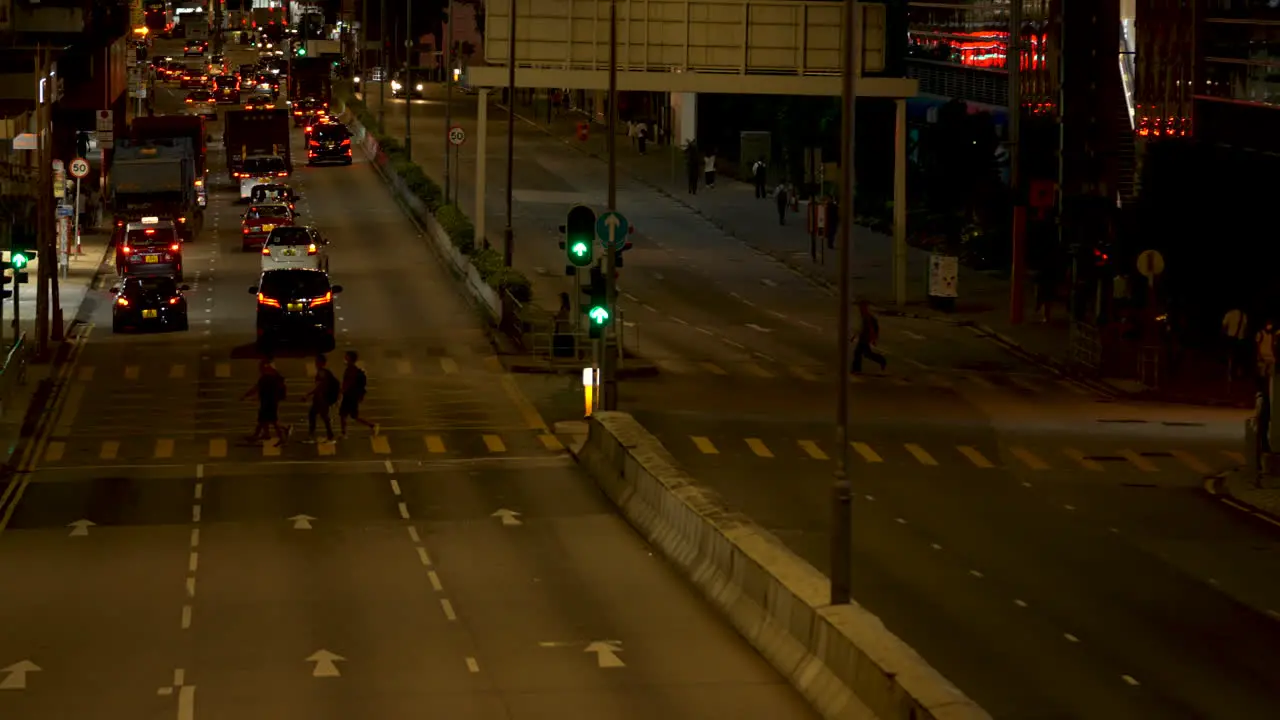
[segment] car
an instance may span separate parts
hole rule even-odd
[[[291,103],[291,112],[295,127],[303,127],[307,119],[328,108],[328,104],[315,98],[302,98]]]
[[[212,78],[212,87],[214,100],[219,104],[239,104],[240,100],[240,82],[234,75],[217,75]]]
[[[201,70],[194,70],[188,69],[182,73],[180,80],[180,87],[184,89],[191,88],[203,88],[209,83],[209,76]]]
[[[190,104],[195,103],[210,103],[214,101],[214,97],[213,93],[205,89],[199,89],[188,92],[183,102]]]
[[[405,77],[399,74],[391,80],[391,85],[393,98],[399,99],[410,98],[423,99],[425,85],[420,81],[416,81],[410,78],[407,82],[413,86],[407,88]]]
[[[292,210],[285,203],[264,203],[252,205],[242,216],[242,250],[247,251],[263,246],[268,236],[276,227],[293,225],[295,216]]]
[[[247,82],[252,78],[256,77],[257,69],[256,65],[252,64],[240,64],[238,71],[242,82]]]
[[[156,216],[147,216],[136,222],[127,223],[124,228],[123,238],[117,254],[119,273],[124,276],[171,276],[181,280],[183,276],[183,246],[173,222]]]
[[[287,226],[273,228],[262,246],[262,267],[263,271],[275,268],[297,267],[322,270],[327,273],[329,269],[328,241],[314,228],[307,226]]]
[[[215,54],[208,57],[206,70],[211,74],[225,74],[229,69],[225,55],[219,54]]]
[[[195,103],[187,106],[187,113],[190,115],[201,117],[209,121],[216,121],[218,117],[215,103],[209,102],[204,102],[202,103]]]
[[[263,271],[257,285],[249,287],[249,294],[256,296],[257,305],[256,322],[257,342],[260,350],[270,352],[280,343],[289,341],[318,342],[322,351],[332,350],[335,346],[335,315],[333,305],[334,297],[342,292],[342,285],[331,285],[328,274],[320,270],[300,268],[282,268]]]
[[[275,102],[268,96],[264,97],[251,97],[244,105],[245,111],[260,110],[269,110],[275,108]]]
[[[208,42],[201,40],[193,40],[188,42],[184,46],[184,56],[202,56],[208,51]]]
[[[337,123],[316,126],[306,139],[308,164],[313,165],[326,162],[336,162],[348,165],[352,164],[352,147],[351,134],[345,126]]]
[[[175,60],[169,62],[161,69],[164,79],[168,81],[175,82],[180,81],[183,73],[188,72],[189,68],[184,63]]]
[[[170,276],[126,277],[120,286],[111,288],[110,292],[115,296],[112,306],[112,332],[120,333],[128,329],[156,328],[160,329],[186,331],[189,327],[187,300],[183,293],[189,290],[188,286],[180,284]]]
[[[283,157],[272,155],[252,155],[246,158],[243,164],[234,174],[240,181],[240,200],[246,200],[251,197],[252,189],[255,185],[275,183],[279,177],[287,177],[291,172]]]
[[[291,186],[282,183],[256,184],[251,190],[250,202],[256,203],[280,202],[288,205],[294,213],[295,217],[299,214],[296,209],[297,195]]]
[[[279,80],[277,76],[269,73],[258,73],[254,81],[254,93],[261,95],[269,95],[273,100],[279,97]]]

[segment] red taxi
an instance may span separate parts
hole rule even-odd
[[[262,247],[271,231],[277,227],[285,227],[294,225],[295,214],[286,203],[262,203],[251,205],[242,217],[242,250],[248,251]]]

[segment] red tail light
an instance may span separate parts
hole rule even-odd
[[[305,133],[310,133],[314,129],[310,126],[306,126],[304,130]],[[312,140],[312,144],[317,144],[318,146],[318,143]]]
[[[129,246],[126,245],[122,247],[122,253],[126,255],[131,254],[133,249]]]
[[[169,298],[168,303],[170,305],[176,305],[180,302],[181,298],[177,296]]]
[[[265,256],[270,256],[271,253],[269,249],[265,246],[264,246],[262,250],[261,254]]]
[[[285,171],[281,171],[276,173],[277,178],[278,177],[284,177],[288,175],[289,174]]]
[[[257,296],[259,304],[274,307],[280,307],[280,301],[270,298],[259,292]]]
[[[242,229],[242,233],[247,235],[250,231],[248,227],[243,227]]]
[[[348,138],[349,139],[344,139],[341,144],[343,146],[348,146],[351,144],[351,140]]]
[[[122,307],[127,306],[130,304],[127,298],[122,296],[118,296],[116,300],[116,304],[122,306]]]
[[[319,252],[315,243],[310,243],[308,250],[308,255],[315,255]]]
[[[327,292],[324,296],[317,298],[313,299],[310,304],[313,307],[320,305],[332,303],[332,292]]]
[[[170,246],[170,250],[173,252],[178,252],[181,250],[181,246],[179,243],[175,243]]]
[[[153,235],[156,231],[152,229],[148,229],[143,232],[148,235]]]

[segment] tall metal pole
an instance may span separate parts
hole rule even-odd
[[[604,253],[604,276],[607,306],[611,320],[605,327],[601,341],[605,346],[601,356],[601,407],[607,411],[616,410],[618,401],[616,368],[618,356],[608,348],[608,339],[617,323],[616,283],[614,279],[616,254],[614,247],[606,247]],[[617,0],[611,0],[609,7],[609,54],[607,116],[607,154],[608,158],[607,209],[612,212],[617,210],[617,177],[616,156],[617,108]],[[616,242],[621,242],[622,238],[616,238]]]
[[[37,343],[36,348],[37,357],[43,360],[48,358],[49,344],[49,279],[52,274],[53,264],[50,260],[52,242],[51,231],[53,215],[53,187],[51,136],[48,125],[50,95],[54,91],[48,80],[46,52],[42,48],[37,50],[36,62],[39,74],[37,84],[38,101],[37,114],[40,166],[39,170],[40,184],[37,206],[37,256],[38,260],[37,277],[36,326]]]
[[[450,204],[451,186],[450,160],[453,149],[449,136],[449,131],[452,125],[451,108],[453,87],[452,50],[452,21],[453,5],[452,0],[447,3],[446,18],[441,30],[443,47],[444,70],[446,77],[446,92],[444,146],[444,180],[443,187],[445,204]]]
[[[849,463],[849,388],[851,325],[851,232],[854,202],[855,112],[856,92],[855,83],[856,7],[856,0],[845,0],[842,22],[841,146],[840,167],[840,213],[843,217],[838,227],[839,253],[839,325],[837,341],[839,366],[835,375],[838,379],[837,398],[836,437],[838,450],[831,494],[831,536],[830,601],[832,605],[850,603],[851,583],[852,525],[851,508],[852,492],[847,470]]]
[[[503,237],[503,258],[505,267],[511,267],[513,262],[514,239],[512,222],[513,214],[514,141],[515,118],[514,109],[516,90],[516,28],[517,6],[516,0],[508,0],[509,12],[508,38],[507,127],[506,185],[505,194],[506,216]],[[482,157],[477,162],[485,162]]]
[[[380,43],[379,54],[381,73],[379,84],[379,100],[377,116],[378,128],[380,133],[385,133],[385,89],[389,79],[388,55],[387,18],[386,0],[381,0],[379,20],[379,39]]]
[[[361,0],[361,20],[360,31],[357,38],[358,46],[356,57],[356,65],[355,72],[360,78],[362,83],[367,83],[368,79],[366,69],[366,56],[368,40],[368,6],[369,0]],[[363,93],[360,97],[364,98]]]
[[[1011,270],[1010,323],[1017,324],[1023,323],[1025,304],[1026,265],[1027,200],[1022,178],[1020,143],[1021,113],[1021,77],[1023,0],[1010,0],[1010,26],[1007,56],[1009,135],[1010,189],[1013,200]]]
[[[412,120],[411,114],[413,82],[412,70],[413,64],[413,45],[412,12],[413,0],[406,0],[406,11],[405,68],[403,88],[405,95],[405,125],[404,148],[406,159],[412,160],[411,136]]]

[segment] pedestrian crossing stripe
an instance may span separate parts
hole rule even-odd
[[[224,380],[238,379],[251,382],[258,374],[258,360],[173,363],[146,366],[135,364],[111,367],[101,367],[85,363],[78,368],[76,378],[82,382],[91,382],[97,377],[115,376],[131,381],[162,379],[175,380],[199,379],[211,375],[213,379]],[[363,360],[359,363],[371,376],[386,375],[402,377],[440,376],[466,374],[474,374],[481,369],[485,374],[502,373],[501,364],[496,357],[487,357],[483,363],[460,364],[457,359],[450,357],[436,357],[426,361],[416,362],[406,359],[397,359],[390,363],[368,363]],[[275,366],[287,377],[310,377],[314,375],[314,361],[287,358],[275,360]],[[758,377],[773,377],[772,373],[761,366],[748,372]],[[331,360],[330,367],[336,367],[339,363]],[[716,374],[725,375],[729,374],[722,369]]]
[[[1140,452],[1130,449],[1113,450],[1105,454],[1089,455],[1078,449],[1068,447],[1057,451],[1063,460],[1058,463],[1058,469],[1081,469],[1091,472],[1104,472],[1107,466],[1101,461],[1116,461],[1110,464],[1126,465],[1144,473],[1155,473],[1165,469],[1155,460],[1165,458],[1198,474],[1208,475],[1215,471],[1212,457],[1235,465],[1244,462],[1242,453],[1230,450],[1203,450],[1199,455],[1185,450]],[[954,460],[962,459],[964,464],[980,469],[993,469],[1003,467],[1039,472],[1053,469],[1052,462],[1044,452],[1035,452],[1023,446],[1002,447],[993,454],[972,445],[957,445],[952,446],[955,452]],[[947,464],[941,455],[919,443],[885,444],[874,445],[863,441],[850,441],[849,447],[862,461],[871,464],[887,463],[886,455],[896,455],[900,446],[903,455],[919,466],[938,467]],[[796,458],[824,461],[831,461],[831,455],[818,441],[807,439],[794,440],[795,445],[772,445],[761,437],[744,437],[740,441],[748,456],[764,460]],[[732,446],[725,449],[710,437],[690,435],[688,439],[699,454],[706,456],[733,455]],[[1008,462],[1001,462],[1007,456]]]

